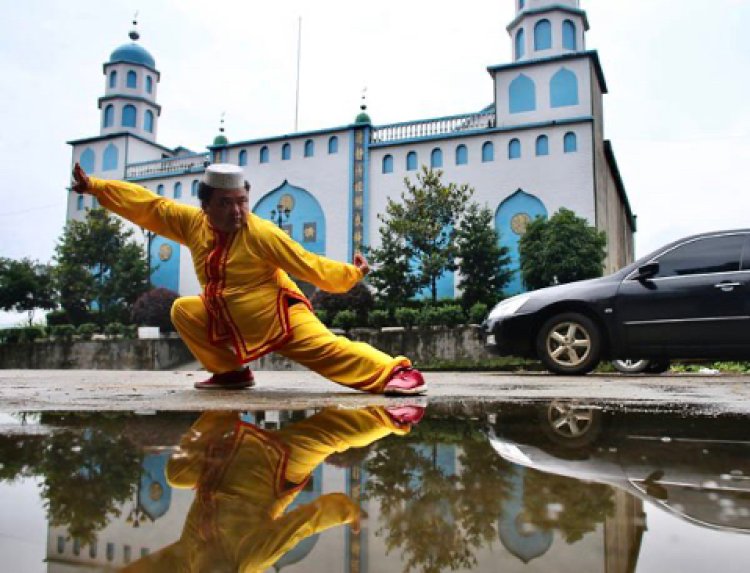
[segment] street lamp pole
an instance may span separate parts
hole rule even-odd
[[[279,228],[282,228],[284,222],[288,221],[290,216],[291,209],[279,203],[276,207],[276,209],[273,209],[270,214],[271,216],[271,220],[275,222]]]

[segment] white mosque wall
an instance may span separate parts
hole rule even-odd
[[[513,44],[514,61],[525,61],[584,50],[585,46],[585,32],[582,18],[567,11],[559,10],[541,13],[523,18],[509,30]],[[539,20],[549,20],[551,28],[551,44],[550,48],[535,51],[534,44],[534,29]],[[564,20],[569,20],[575,24],[576,28],[575,32],[576,50],[568,49],[563,46],[563,24]],[[516,49],[515,38],[520,28],[524,28],[523,57],[516,58],[515,47]],[[529,9],[535,6],[528,6]]]

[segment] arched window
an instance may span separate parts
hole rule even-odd
[[[114,70],[110,72],[109,79],[109,88],[115,88],[117,84],[117,72],[118,71]]]
[[[466,145],[462,144],[456,147],[456,157],[455,159],[456,165],[464,165],[468,163],[468,153]]]
[[[191,184],[191,196],[196,197],[197,197],[198,194],[199,182],[198,180],[193,180]]]
[[[567,19],[563,21],[562,32],[563,48],[570,50],[577,50],[576,26],[571,20]]]
[[[329,138],[328,145],[328,153],[330,154],[334,154],[338,153],[338,137],[336,136],[332,136]]]
[[[268,146],[265,145],[261,147],[259,154],[259,162],[262,163],[268,163],[269,161],[269,151]]]
[[[525,0],[519,0],[519,10],[522,10],[525,6]]]
[[[508,147],[508,158],[512,160],[513,159],[519,159],[521,156],[521,143],[516,137],[509,142]]]
[[[146,90],[148,94],[152,93],[153,89],[153,80],[151,76],[146,76]]]
[[[111,103],[105,107],[104,118],[104,122],[103,127],[105,128],[113,126],[114,122],[114,107]]]
[[[443,157],[442,150],[438,148],[434,148],[431,153],[431,159],[430,163],[432,168],[439,168],[443,166]]]
[[[144,117],[144,130],[150,133],[153,133],[154,115],[151,110],[146,110]]]
[[[113,170],[117,169],[119,156],[118,149],[114,144],[110,143],[105,149],[103,155],[103,159],[102,170],[105,171]]]
[[[122,114],[122,119],[121,123],[123,127],[136,127],[136,108],[132,105],[127,105],[123,107]]]
[[[406,161],[406,167],[407,171],[412,171],[417,169],[417,152],[411,151],[407,154]]]
[[[92,208],[97,208],[99,207],[99,203],[98,199],[94,196],[92,196]]]
[[[491,141],[486,141],[482,146],[482,162],[489,162],[494,161],[494,145]]]
[[[246,166],[247,164],[247,151],[244,149],[239,152],[238,161],[238,165],[241,166]]]
[[[314,143],[312,139],[309,139],[305,141],[304,148],[304,157],[312,157],[314,154]]]
[[[539,135],[536,140],[536,155],[541,156],[548,155],[549,153],[548,137],[545,135]]]
[[[382,173],[386,174],[387,173],[393,173],[393,164],[394,164],[392,155],[388,154],[383,157],[382,164]]]
[[[535,85],[532,79],[522,73],[509,84],[509,113],[518,113],[530,111],[534,111],[536,108]]]
[[[164,186],[163,184],[159,184],[157,187],[157,194],[161,196],[164,196]]]
[[[550,20],[542,19],[535,24],[534,31],[534,49],[538,51],[552,48],[552,33]]]
[[[523,28],[520,28],[515,37],[515,56],[516,60],[521,59],[525,54],[525,32]]]
[[[577,78],[575,73],[565,68],[561,68],[558,72],[553,75],[550,81],[550,105],[553,107],[559,107],[575,105],[579,104]]]
[[[182,183],[177,181],[174,185],[173,190],[173,195],[175,199],[178,199],[182,197]]]
[[[79,211],[83,210],[85,205],[84,202],[84,196],[80,194],[77,198],[77,210]]]
[[[95,152],[90,148],[86,148],[81,154],[79,159],[79,163],[85,172],[89,173],[95,171]]]
[[[569,132],[564,135],[564,153],[572,153],[577,151],[577,135],[573,132]]]
[[[291,157],[291,146],[289,143],[285,143],[282,147],[282,160],[289,160]]]
[[[131,70],[127,72],[126,86],[129,88],[136,88],[137,86],[137,76],[135,71]]]

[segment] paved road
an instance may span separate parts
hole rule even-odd
[[[336,385],[311,372],[256,372],[256,388],[239,391],[197,391],[192,388],[192,382],[206,376],[205,372],[173,371],[86,371],[0,370],[0,412],[55,410],[126,410],[131,411],[231,409],[297,409],[335,405],[357,407],[405,400],[359,393]],[[430,388],[426,398],[428,403],[509,401],[514,402],[543,401],[561,398],[577,399],[593,404],[620,405],[632,408],[658,406],[674,409],[696,408],[705,413],[727,413],[750,414],[750,376],[708,375],[673,375],[651,376],[591,375],[584,377],[562,377],[543,374],[512,374],[493,372],[441,372],[427,374]]]

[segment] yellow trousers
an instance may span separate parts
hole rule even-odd
[[[373,393],[381,393],[393,369],[399,366],[411,366],[410,360],[402,356],[392,357],[365,343],[355,342],[330,332],[304,304],[297,304],[289,307],[289,316],[293,338],[276,352],[343,386]],[[215,346],[208,341],[208,315],[202,300],[197,296],[178,298],[173,305],[171,314],[173,324],[193,354],[209,372],[219,373],[237,369],[242,365],[230,346]]]

